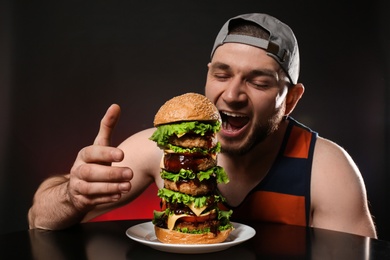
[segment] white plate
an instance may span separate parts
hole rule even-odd
[[[127,229],[126,234],[131,239],[141,243],[157,250],[174,253],[191,254],[207,253],[220,251],[224,250],[241,243],[253,237],[257,233],[253,228],[243,224],[232,222],[235,229],[231,232],[227,240],[221,243],[213,244],[199,244],[194,245],[178,244],[168,244],[162,243],[156,238],[154,229],[154,225],[150,222],[146,222],[131,227]]]

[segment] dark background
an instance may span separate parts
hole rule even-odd
[[[294,117],[345,148],[355,160],[363,175],[380,239],[390,240],[390,229],[388,209],[390,195],[388,174],[390,166],[387,158],[389,150],[389,92],[390,30],[389,5],[386,0],[366,2],[360,5],[354,1],[203,1],[139,1],[99,0],[37,1],[3,0],[0,4],[0,171],[0,233],[27,229],[27,212],[38,185],[49,175],[68,172],[79,149],[91,143],[96,135],[101,117],[109,105],[114,102],[121,105],[123,112],[113,140],[115,146],[131,134],[151,126],[155,112],[168,99],[176,95],[191,91],[202,93],[210,51],[217,32],[227,19],[238,14],[252,12],[264,12],[274,15],[292,27],[298,39],[301,53],[301,73],[300,80],[306,87],[305,95],[293,113]]]

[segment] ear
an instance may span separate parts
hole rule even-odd
[[[289,87],[288,92],[286,98],[286,106],[285,115],[287,116],[292,113],[292,112],[300,99],[304,93],[304,89],[305,91],[303,84],[299,83],[296,83],[298,84]]]

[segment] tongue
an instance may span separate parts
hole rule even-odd
[[[235,129],[239,129],[246,125],[248,121],[248,118],[242,117],[228,117],[227,120],[227,127],[232,130]]]

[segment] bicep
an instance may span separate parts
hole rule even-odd
[[[311,222],[312,226],[358,234],[372,237],[376,235],[368,207],[366,191],[363,179],[356,165],[351,158],[342,148],[331,142],[323,139],[318,139],[314,153],[313,164],[311,188],[312,208],[312,217]]]

